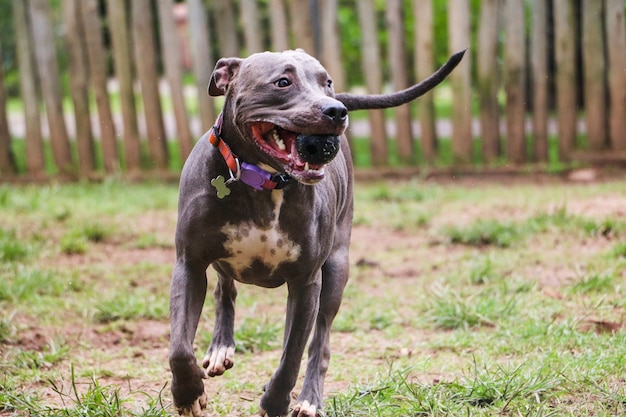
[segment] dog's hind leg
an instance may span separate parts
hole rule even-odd
[[[218,273],[219,279],[214,293],[215,303],[215,325],[211,343],[203,360],[203,367],[207,369],[208,376],[213,376],[222,375],[226,370],[231,368],[234,364],[235,343],[234,338],[235,303],[237,292],[234,281],[230,278]]]
[[[172,384],[171,388],[175,406],[180,415],[198,417],[203,415],[201,410],[206,407],[206,398],[203,381],[206,373],[198,366],[193,350],[193,342],[206,294],[206,267],[190,264],[179,258],[174,268],[171,286],[170,299],[171,331],[169,352],[169,361],[172,374]]]

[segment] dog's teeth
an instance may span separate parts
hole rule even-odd
[[[306,162],[304,168],[305,171],[308,172],[310,171],[310,167],[308,162]]]
[[[275,128],[273,131],[272,129],[272,135],[274,140],[276,144],[280,150],[286,150],[286,147],[284,142],[280,137]]]

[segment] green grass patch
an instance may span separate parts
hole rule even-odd
[[[239,328],[235,330],[236,351],[240,353],[254,353],[277,349],[281,346],[283,326],[281,322],[271,321],[266,318],[261,319],[250,317],[246,317]]]
[[[585,276],[576,281],[571,287],[571,291],[574,293],[586,294],[597,293],[597,294],[615,291],[615,287],[618,277],[614,272],[605,272],[601,273],[593,273]]]
[[[491,245],[502,248],[507,248],[513,246],[523,238],[523,234],[519,226],[511,222],[505,222],[489,219],[480,219],[467,226],[448,226],[443,229],[442,233],[452,244],[460,244],[479,247]]]
[[[13,411],[21,415],[53,417],[72,417],[99,416],[106,417],[121,416],[144,417],[165,417],[169,415],[169,405],[166,405],[163,399],[163,393],[165,386],[156,394],[138,390],[133,390],[128,394],[122,394],[120,386],[116,384],[102,385],[96,378],[92,378],[88,385],[86,390],[80,389],[72,366],[71,371],[70,387],[65,387],[54,382],[50,382],[51,388],[60,405],[53,406],[45,404],[39,396],[29,393],[0,390],[0,406],[6,411]],[[146,404],[140,407],[133,403],[137,401],[137,396]]]
[[[427,313],[430,322],[436,327],[446,330],[450,330],[462,328],[466,329],[485,326],[494,327],[500,321],[507,319],[515,312],[516,302],[514,298],[504,296],[496,291],[486,291],[472,295],[463,295],[447,287],[433,293]]]
[[[15,333],[15,327],[13,323],[13,319],[15,312],[8,314],[4,314],[0,319],[0,343],[5,343],[11,341]]]
[[[44,368],[50,368],[68,357],[69,347],[62,341],[50,341],[43,350],[23,350],[17,353],[13,359],[14,366],[19,369],[23,369],[38,370]]]
[[[626,242],[618,242],[611,248],[610,252],[610,256],[617,259],[626,259]]]
[[[64,294],[68,288],[68,284],[63,277],[56,276],[52,271],[44,270],[30,266],[19,266],[1,274],[5,279],[0,280],[0,301],[11,301],[17,303],[35,303],[43,297],[56,297]]]
[[[169,315],[168,301],[165,297],[157,296],[148,289],[140,288],[134,288],[129,290],[118,293],[114,296],[97,303],[94,318],[95,322],[100,323],[107,323],[122,320],[153,319],[166,319]]]
[[[0,228],[0,261],[5,262],[13,262],[25,260],[33,250],[33,247],[27,242],[23,242],[18,239],[14,230],[7,230]]]
[[[439,416],[462,415],[482,416],[493,415],[517,415],[518,412],[525,411],[525,415],[549,415],[550,405],[548,399],[559,396],[563,386],[563,379],[556,375],[552,375],[544,369],[525,365],[504,365],[482,366],[475,364],[472,369],[450,381],[437,381],[430,383],[420,382],[411,369],[391,370],[388,375],[368,385],[354,387],[351,392],[333,397],[329,403],[328,416]]]

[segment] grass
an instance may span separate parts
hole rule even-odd
[[[103,300],[96,303],[96,311],[94,315],[94,321],[101,323],[105,323],[122,320],[153,319],[166,319],[169,314],[169,310],[166,298],[158,297],[141,288],[137,288],[122,292],[115,292],[114,296]]]
[[[514,298],[504,296],[492,290],[472,295],[462,295],[448,287],[434,291],[427,311],[429,319],[438,329],[451,330],[462,328],[467,329],[484,326],[495,327],[498,321],[511,315],[516,307]]]
[[[611,217],[603,219],[596,219],[580,216],[568,215],[565,209],[560,208],[552,213],[539,213],[528,218],[524,221],[501,221],[490,219],[478,219],[467,225],[448,225],[440,232],[452,243],[478,247],[485,246],[494,246],[504,248],[510,247],[532,234],[543,233],[554,230],[570,233],[577,233],[592,237],[602,236],[606,237],[623,235],[626,230],[626,223],[622,220]]]
[[[391,368],[388,375],[375,385],[358,387],[351,393],[333,398],[328,415],[333,416],[386,416],[409,415],[420,416],[479,415],[513,415],[516,410],[534,411],[533,415],[541,415],[542,403],[545,398],[558,391],[562,384],[561,377],[551,377],[542,367],[538,369],[521,364],[516,366],[510,364],[487,367],[474,363],[470,369],[450,382],[436,381],[429,383],[421,382],[414,377],[415,370],[407,369],[396,370]]]
[[[107,417],[119,416],[152,417],[164,417],[168,415],[167,408],[162,402],[162,390],[155,395],[140,391],[132,391],[128,394],[122,394],[119,386],[109,385],[101,385],[95,377],[89,382],[85,393],[81,392],[72,366],[69,389],[52,382],[50,384],[54,393],[58,398],[61,405],[57,406],[50,406],[42,405],[38,397],[22,394],[4,394],[0,391],[0,405],[4,405],[4,411],[10,411],[29,410],[30,415],[57,417],[82,417],[86,416]],[[141,407],[129,406],[130,397],[146,397],[148,406]]]
[[[0,228],[0,260],[6,262],[12,262],[21,260],[27,257],[31,251],[31,247],[27,244],[23,243],[18,240],[14,230],[5,230]]]
[[[280,344],[282,329],[281,323],[277,322],[272,322],[266,318],[262,319],[247,317],[243,321],[240,327],[235,331],[236,351],[243,353],[254,353],[272,350],[279,348]]]
[[[451,243],[456,244],[461,244],[473,246],[483,246],[492,245],[503,248],[506,248],[511,246],[520,239],[521,232],[515,224],[485,219],[480,219],[469,225],[461,227],[453,226],[446,227],[442,232]]]
[[[550,181],[538,186],[529,182],[502,183],[463,179],[431,183],[415,178],[357,185],[351,279],[345,291],[343,306],[333,325],[331,362],[326,387],[325,416],[609,416],[626,414],[626,297],[626,225],[620,210],[626,203],[626,183],[622,180],[584,185]],[[133,184],[110,179],[101,183],[53,184],[42,187],[0,185],[0,416],[165,416],[174,413],[167,383],[168,293],[174,250],[172,243],[177,199],[176,186],[155,183]],[[262,388],[276,368],[282,342],[286,288],[270,290],[240,285],[235,326],[236,365],[222,377],[208,380],[209,416],[257,414]],[[195,345],[200,360],[210,342],[213,317],[210,289]],[[211,287],[216,275],[207,271]]]

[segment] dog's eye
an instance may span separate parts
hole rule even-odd
[[[326,83],[326,85],[328,88],[332,88],[333,84],[333,81],[330,79],[328,79]]]
[[[285,78],[281,78],[274,82],[274,85],[278,87],[283,88],[287,87],[291,85],[291,81],[289,79]]]

